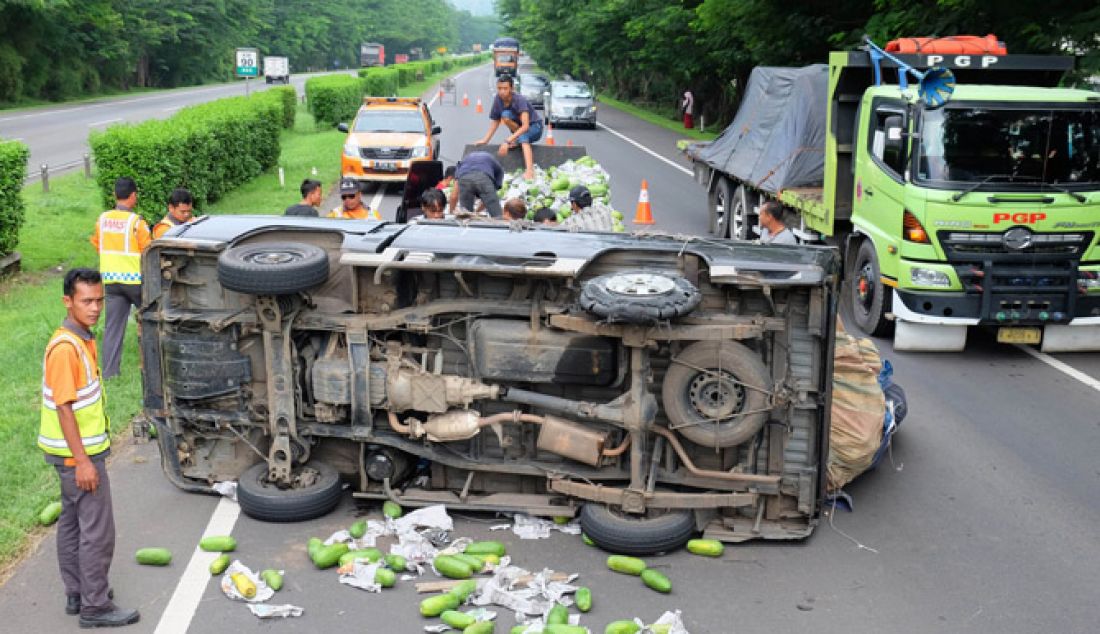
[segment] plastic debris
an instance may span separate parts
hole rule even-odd
[[[261,619],[276,618],[298,617],[302,615],[305,610],[301,607],[289,604],[276,605],[262,604],[250,604],[246,607],[256,616]]]
[[[578,535],[582,532],[579,522],[575,520],[563,525],[557,524],[550,520],[523,514],[515,514],[514,523],[511,528],[514,534],[522,539],[544,539],[549,537],[552,531],[556,530],[567,534]]]
[[[673,611],[667,611],[656,621],[651,625],[669,625],[668,634],[690,634],[683,623],[680,609]],[[652,634],[653,630],[647,627],[642,631],[648,634]]]
[[[509,609],[516,613],[517,621],[522,622],[526,621],[528,616],[543,616],[556,602],[567,606],[573,603],[572,598],[564,596],[576,591],[577,587],[570,584],[578,575],[569,575],[566,582],[553,581],[549,578],[556,573],[548,569],[534,575],[532,579],[520,588],[518,581],[521,577],[529,577],[532,573],[521,568],[509,565],[500,567],[488,581],[471,597],[470,602],[476,606],[495,605]]]
[[[353,565],[352,572],[341,574],[339,578],[340,583],[371,592],[381,592],[382,586],[375,579],[376,572],[382,566],[381,562],[373,563],[368,563],[361,561],[356,561]]]
[[[275,593],[259,576],[238,560],[234,560],[224,572],[220,581],[220,588],[226,596],[233,600],[251,603],[260,603],[268,600],[273,597]],[[256,595],[250,599],[243,596],[238,590],[232,579],[232,575],[236,573],[244,574],[256,587]]]

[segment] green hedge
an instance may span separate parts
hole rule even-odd
[[[365,83],[364,90],[366,95],[375,96],[393,96],[397,94],[400,86],[400,71],[395,67],[373,67],[364,70],[363,74]]]
[[[114,125],[103,131],[93,132],[89,139],[97,168],[97,183],[101,190],[105,207],[113,206],[113,187],[116,179],[123,176],[133,177],[139,186],[138,212],[151,223],[164,216],[166,200],[173,188],[186,186],[192,193],[199,209],[236,187],[276,165],[280,154],[280,133],[287,120],[287,103],[285,91],[268,90],[245,97],[230,97],[183,109],[167,120],[152,120],[136,124]]]
[[[21,193],[26,173],[26,169],[29,152],[26,145],[15,141],[6,142],[0,141],[0,255],[7,255],[15,249],[18,241],[19,231],[24,219],[24,204]]]
[[[334,127],[337,123],[351,121],[362,102],[365,81],[361,78],[345,75],[328,75],[309,79],[306,83],[306,93],[309,110],[319,125]]]
[[[279,95],[282,101],[283,115],[282,126],[287,129],[292,129],[295,123],[297,110],[297,91],[291,86],[283,86],[269,89]]]

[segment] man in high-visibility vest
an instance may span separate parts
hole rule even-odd
[[[44,354],[41,411],[37,445],[44,452],[46,461],[55,467],[60,479],[62,508],[57,527],[57,552],[60,571],[66,595],[66,613],[79,616],[80,627],[111,627],[136,623],[140,617],[138,610],[118,608],[113,602],[108,577],[115,544],[115,532],[110,484],[105,461],[110,452],[110,431],[99,372],[95,339],[90,330],[98,320],[104,305],[104,287],[99,273],[93,269],[79,268],[69,271],[63,280],[63,301],[68,315],[49,340]]]
[[[152,229],[152,239],[160,238],[172,228],[189,222],[193,216],[193,196],[186,188],[176,188],[170,195],[168,202],[168,212]]]
[[[356,179],[346,178],[340,182],[339,190],[342,201],[341,205],[334,208],[327,216],[329,218],[382,220],[377,210],[372,210],[363,204],[360,186]]]
[[[132,307],[140,306],[141,299],[141,254],[151,241],[150,229],[144,219],[132,211],[137,202],[137,188],[133,178],[121,177],[115,183],[116,207],[100,214],[91,242],[99,252],[99,268],[106,291],[106,314],[103,341],[104,354],[103,371],[104,378],[111,378],[119,374],[122,348],[126,326]]]

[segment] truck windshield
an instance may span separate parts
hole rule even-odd
[[[932,184],[977,183],[988,180],[984,188],[1038,189],[1044,184],[1057,184],[1075,189],[1100,185],[1100,109],[1033,109],[946,108],[924,111],[917,165],[917,180]]]
[[[354,132],[361,132],[425,133],[425,127],[423,119],[420,113],[414,110],[402,111],[393,110],[387,111],[368,111],[360,113],[354,124]]]

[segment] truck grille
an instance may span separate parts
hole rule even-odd
[[[363,147],[359,149],[362,159],[389,160],[402,160],[410,158],[412,150],[411,148],[395,147]]]
[[[1033,262],[1039,260],[1045,261],[1070,259],[1079,260],[1084,251],[1092,241],[1093,234],[1089,232],[1065,233],[1034,233],[1023,227],[1015,227],[1001,233],[986,233],[951,231],[940,231],[937,235],[949,262],[980,262],[988,259],[994,261]]]

